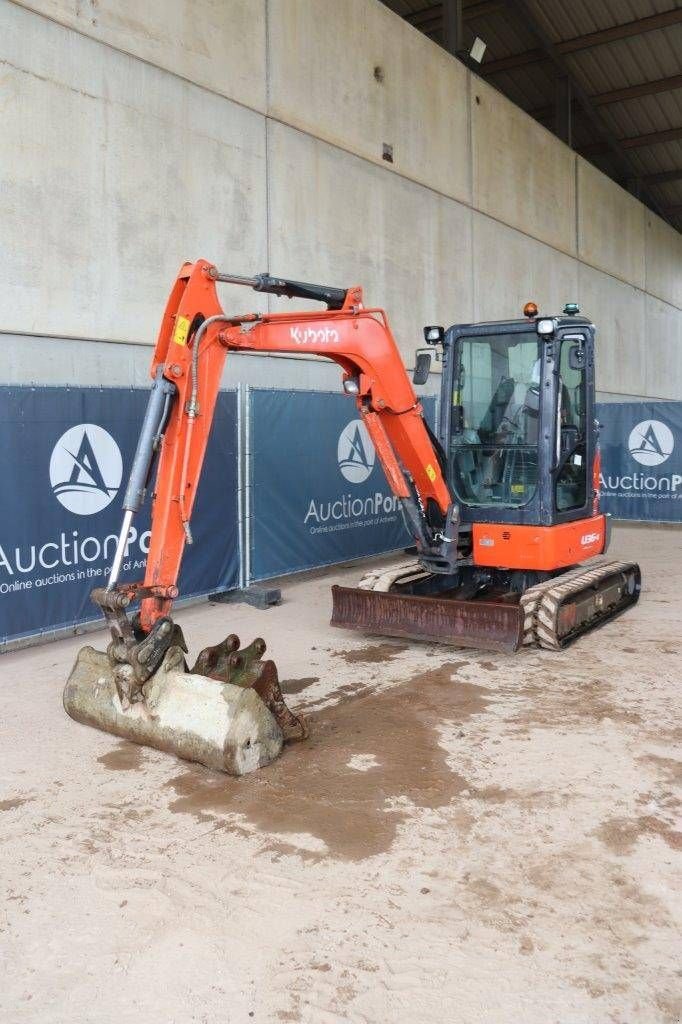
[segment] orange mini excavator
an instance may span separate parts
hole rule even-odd
[[[425,383],[433,345],[444,357],[438,438],[428,427],[383,311],[364,307],[361,287],[342,289],[259,275],[250,279],[222,273],[205,260],[182,266],[167,304],[151,366],[153,384],[124,502],[124,520],[106,588],[92,592],[112,631],[107,655],[83,649],[67,686],[64,703],[73,718],[229,771],[242,772],[267,761],[282,740],[302,737],[304,725],[285,707],[273,662],[262,660],[265,646],[261,639],[241,651],[236,635],[200,653],[191,672],[187,671],[185,639],[170,617],[185,543],[192,541],[190,522],[227,351],[315,354],[337,362],[343,371],[343,391],[353,397],[416,546],[416,557],[407,564],[366,576],[357,588],[333,587],[332,624],[347,629],[512,652],[525,643],[557,650],[637,602],[641,577],[636,563],[599,560],[579,569],[580,563],[606,552],[609,522],[599,509],[598,425],[595,420],[594,325],[569,304],[559,316],[543,316],[529,303],[521,320],[423,329],[427,346],[418,353],[414,383]],[[263,293],[321,301],[326,311],[227,315],[217,299],[217,282],[245,285]],[[133,515],[141,508],[156,458],[158,463],[152,501],[152,529],[144,582],[119,583],[119,574]],[[206,691],[208,684],[221,688],[217,705]],[[140,610],[131,620],[126,609],[138,600]],[[270,717],[256,723],[261,706]]]

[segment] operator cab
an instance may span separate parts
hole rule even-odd
[[[439,436],[446,464],[447,479],[456,501],[460,504],[461,521],[551,525],[591,515],[594,496],[591,470],[596,446],[594,415],[594,325],[572,304],[567,304],[561,315],[541,316],[533,303],[526,304],[523,319],[443,328],[428,327],[423,331],[428,345],[443,344],[443,368]]]

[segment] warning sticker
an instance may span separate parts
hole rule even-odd
[[[187,318],[178,316],[173,336],[173,340],[176,344],[184,346],[186,344],[190,326],[190,320]]]
[[[432,464],[427,464],[425,468],[426,469],[426,473],[428,477],[431,482],[435,481],[436,477],[437,477],[437,473]]]

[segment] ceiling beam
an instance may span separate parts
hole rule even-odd
[[[620,147],[624,150],[634,149],[682,139],[682,127],[654,132],[618,140]],[[588,144],[580,149],[581,154],[585,156],[591,156],[606,152],[611,148],[605,141]],[[636,175],[637,179],[642,176]]]
[[[615,41],[682,23],[682,7],[671,10],[559,42],[553,44],[558,54],[563,55],[583,50]],[[547,60],[547,55],[537,48],[486,63],[482,67],[483,75],[494,74],[514,68]]]
[[[444,3],[439,3],[404,17],[410,24],[423,30],[425,25],[432,25],[432,27],[440,27],[443,20]],[[463,6],[462,16],[465,21],[497,12],[506,6],[506,0],[481,0],[478,2]]]
[[[600,30],[558,43],[557,46],[563,54],[585,49],[630,37],[661,29],[682,23],[682,8],[677,8]]]
[[[615,156],[627,179],[638,178],[638,170],[633,165],[629,154],[604,121],[600,112],[593,104],[586,92],[574,77],[566,59],[536,20],[526,0],[509,0],[510,7],[516,10],[525,25],[535,36],[544,52],[554,65],[559,75],[566,77],[570,82],[573,95],[594,127],[597,135]],[[661,211],[660,205],[650,191],[642,186],[641,197],[657,212]],[[678,12],[682,21],[682,9]]]
[[[480,73],[484,76],[492,75],[535,63],[548,62],[549,58],[541,48],[535,48],[519,54],[513,54],[506,57],[491,61],[482,64]]]
[[[593,96],[592,101],[596,106],[601,106],[659,93],[682,89],[682,74],[676,75],[614,90]]]
[[[682,139],[682,127],[659,131],[633,137],[625,138],[620,140],[621,146],[625,149],[640,148],[670,141],[674,141]]]
[[[641,180],[650,185],[659,185],[682,180],[682,168],[667,171],[649,174],[641,176]]]
[[[603,106],[618,102],[622,102],[631,99],[677,89],[682,89],[682,74],[650,82],[642,83],[637,85],[623,88],[591,96],[591,103],[596,106]],[[549,105],[544,107],[532,109],[528,113],[537,120],[546,121],[554,115],[554,106]]]

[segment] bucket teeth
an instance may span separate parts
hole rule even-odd
[[[271,712],[283,734],[285,741],[291,742],[305,739],[307,731],[303,721],[293,714],[287,706],[280,687],[276,665],[272,660],[261,660],[267,646],[262,638],[257,638],[248,646],[240,650],[240,639],[234,634],[230,634],[219,644],[204,648],[199,654],[191,672],[245,688],[252,688]]]

